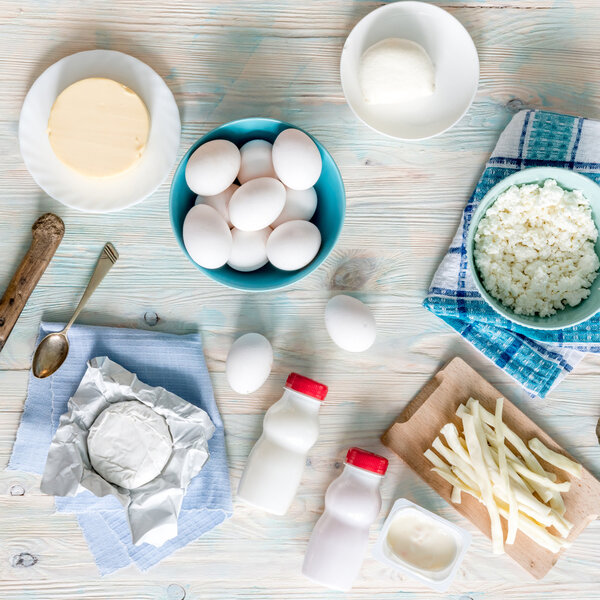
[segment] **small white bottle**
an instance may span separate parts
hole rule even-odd
[[[282,398],[269,408],[264,417],[263,432],[250,453],[247,464],[239,484],[237,497],[247,503],[275,515],[284,515],[289,508],[296,494],[304,469],[308,452],[318,439],[319,427],[318,413],[322,402],[325,398],[328,390],[327,386],[295,373],[291,373],[287,379]]]
[[[380,484],[389,464],[387,459],[373,453],[354,447],[348,450],[344,469],[340,476],[331,483],[325,495],[325,509],[314,528],[306,551],[302,572],[306,577],[320,584],[333,589],[345,591],[350,590],[362,564],[368,543],[369,529],[378,516],[381,506]]]

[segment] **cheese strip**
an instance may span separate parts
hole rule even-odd
[[[444,468],[433,467],[432,471],[436,472],[439,475],[449,483],[453,485],[453,488],[457,488],[471,495],[481,502],[483,503],[481,496],[479,491],[470,487],[460,480],[455,475]]]
[[[506,490],[507,501],[509,509],[508,514],[508,526],[506,540],[506,544],[513,544],[515,540],[518,524],[518,515],[519,509],[515,499],[514,493],[510,485],[510,478],[506,456],[506,446],[505,446],[502,416],[503,406],[503,398],[498,398],[496,402],[496,409],[494,417],[494,425],[497,462],[500,473],[503,479]]]
[[[478,483],[471,484],[477,481],[477,476],[472,466],[470,457],[467,455],[468,462],[464,461],[459,455],[459,453],[445,447],[439,438],[436,438],[432,444],[433,448],[451,465],[452,471],[456,470],[463,481],[475,489],[480,487]],[[533,515],[541,515],[545,516],[550,514],[551,508],[542,503],[529,492],[521,483],[519,476],[515,473],[517,480],[514,493],[517,501],[529,507],[529,513]],[[489,477],[491,478],[494,489],[498,486],[503,497],[507,500],[507,488],[497,471],[489,472]],[[452,435],[448,436],[452,439]]]
[[[444,436],[449,447],[464,461],[468,464],[470,459],[464,446],[462,445],[457,428],[453,423],[448,423],[442,427],[441,432]]]
[[[474,400],[471,407],[471,413],[473,416],[473,422],[481,451],[486,465],[491,472],[498,471],[498,466],[491,455],[490,448],[487,441],[487,438],[483,430],[482,424],[481,409],[479,402]]]
[[[555,493],[549,502],[553,510],[557,512],[561,516],[565,514],[566,508],[564,502],[560,493]]]
[[[451,471],[455,478],[449,479],[451,478],[443,477],[455,487],[459,487],[455,479],[456,477],[462,485],[460,487],[461,491],[469,493],[483,503],[479,489],[476,483],[467,476],[459,469],[455,467],[451,467]],[[543,514],[534,510],[526,504],[518,504],[517,518],[519,512],[523,513],[544,526],[549,527],[557,525],[557,519],[562,518],[551,511],[549,507]],[[496,505],[500,501],[505,503],[508,508],[507,496],[498,488],[494,488],[494,496],[496,499]],[[508,511],[504,517],[508,520]],[[570,528],[573,524],[566,522]],[[438,471],[434,467],[433,471]],[[560,532],[562,529],[556,528]],[[444,472],[448,473],[445,468]]]
[[[518,513],[517,521],[519,529],[528,537],[538,544],[554,553],[558,552],[567,545],[564,541],[546,531],[546,529],[535,521],[522,513]],[[434,467],[432,470],[453,485],[453,489],[457,488],[464,492],[469,494],[481,502],[484,503],[479,492],[471,488],[445,469]],[[510,516],[506,506],[500,503],[497,509],[499,514],[507,520]]]
[[[545,471],[539,462],[518,435],[511,430],[506,424],[503,424],[503,433],[506,438],[515,448],[521,455],[529,468],[540,475],[546,475]],[[549,501],[554,495],[550,490],[544,488],[538,484],[534,483],[533,487],[540,496],[545,502]],[[491,426],[494,424],[494,418],[492,414],[483,407],[481,407],[481,415],[484,422]],[[466,404],[470,411],[472,404],[477,401],[470,398]]]
[[[442,459],[437,456],[432,450],[428,449],[424,452],[424,456],[437,468],[441,470],[445,470],[449,471],[448,465],[442,461]]]
[[[459,467],[452,466],[450,471],[454,474],[470,488],[474,490],[479,490],[477,483],[463,471]]]
[[[486,434],[488,441],[492,448],[497,449],[496,442],[496,437],[495,430],[486,423],[483,423],[483,428]],[[513,452],[510,447],[505,444],[505,450],[507,459],[517,462],[523,462],[522,459]],[[557,478],[555,473],[545,471],[545,476],[552,481],[556,481]],[[457,409],[456,413],[459,417],[467,410],[463,404]]]
[[[456,453],[444,446],[439,437],[436,437],[431,446],[450,464],[458,467],[469,475],[473,479],[477,479],[469,458],[469,460],[465,461]]]
[[[460,487],[453,486],[451,496],[451,501],[456,504],[460,504],[461,502],[461,491]]]
[[[569,546],[566,542],[560,538],[551,534],[542,526],[526,515],[519,513],[518,518],[518,527],[521,532],[539,545],[547,549],[553,553],[557,553],[564,547]],[[503,517],[508,518],[508,513],[507,508],[501,505],[497,509]]]
[[[528,443],[529,448],[541,458],[550,464],[565,471],[578,478],[582,477],[583,468],[580,464],[573,461],[565,456],[550,449],[546,446],[537,438],[532,438]]]
[[[503,553],[503,534],[499,514],[493,497],[492,488],[482,449],[478,437],[475,424],[475,417],[470,414],[465,414],[462,419],[465,436],[468,451],[477,477],[476,480],[481,490],[482,496],[490,517],[492,544],[494,554]]]
[[[544,476],[541,476],[533,472],[525,466],[520,463],[511,461],[511,466],[518,474],[532,482],[536,482],[550,490],[553,490],[559,492],[568,492],[571,486],[570,482],[557,483]]]

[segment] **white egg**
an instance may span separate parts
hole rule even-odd
[[[245,182],[232,196],[229,205],[229,215],[233,226],[244,231],[255,231],[263,229],[271,224],[279,215],[284,207],[286,195],[284,186],[281,182],[273,178],[263,177]]]
[[[345,295],[338,295],[329,300],[325,312],[325,322],[326,328],[333,342],[341,348],[351,352],[362,352],[371,347],[375,340],[376,334],[376,326],[374,318],[369,307],[356,298]]]
[[[321,245],[321,237],[319,229],[311,222],[299,220],[295,220],[284,223],[276,228],[269,237],[267,243],[267,255],[270,262],[279,269],[287,271],[297,270],[309,264],[316,256]]]
[[[201,145],[190,157],[186,166],[185,175],[187,184],[194,193],[204,196],[213,196],[219,194],[228,188],[235,180],[239,171],[241,160],[240,152],[236,145],[226,140],[212,140]]]
[[[272,231],[270,227],[256,231],[244,231],[234,228],[231,233],[232,233],[233,242],[231,254],[227,264],[232,268],[236,270],[245,272],[257,270],[263,266],[268,262],[266,251],[266,246],[268,238]]]
[[[229,211],[228,206],[232,195],[240,186],[236,184],[231,184],[227,189],[219,194],[212,196],[206,196],[198,195],[195,201],[195,205],[204,204],[211,206],[225,219],[229,227],[233,227],[229,218]]]
[[[322,168],[322,161],[318,147],[308,135],[296,129],[287,129],[280,133],[273,144],[272,158],[275,171],[278,177],[286,186],[295,190],[305,190],[313,186],[318,181]]]
[[[232,237],[230,229],[224,219],[213,207],[203,204],[192,207],[186,216],[183,226],[183,238],[185,246],[190,256],[196,263],[205,268],[214,269],[223,266],[229,259],[232,247]]]
[[[285,222],[293,220],[310,220],[313,216],[316,210],[317,204],[317,195],[315,189],[312,187],[306,190],[294,190],[290,188],[286,188],[286,201],[283,209],[281,213],[273,223],[272,227],[276,227]]]
[[[263,177],[269,177],[276,178],[272,160],[272,144],[265,140],[257,139],[246,143],[240,148],[241,160],[241,165],[238,175],[238,179],[242,184],[252,179]]]
[[[228,354],[226,361],[226,377],[231,388],[239,394],[249,394],[257,390],[263,385],[270,374],[273,362],[273,352],[270,342],[263,336],[257,333],[248,333],[235,340]]]

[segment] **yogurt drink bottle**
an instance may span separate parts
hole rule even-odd
[[[388,462],[386,458],[358,448],[350,448],[347,453],[344,469],[340,476],[331,483],[325,495],[325,510],[313,529],[305,556],[302,572],[308,578],[327,587],[344,591],[350,590],[362,564],[368,543],[369,529],[378,516],[381,506],[380,484],[387,469]]]
[[[319,431],[319,410],[328,390],[327,386],[295,373],[291,373],[287,380],[282,398],[269,408],[264,417],[263,432],[251,452],[238,488],[238,498],[247,503],[274,515],[284,515],[289,508],[296,494],[304,469],[308,453],[317,440]]]

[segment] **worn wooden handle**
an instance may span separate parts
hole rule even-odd
[[[57,216],[51,213],[46,213],[37,219],[32,228],[32,242],[27,252],[16,271],[0,301],[0,352],[4,346],[26,303],[53,256],[63,237],[65,229],[63,221]]]

